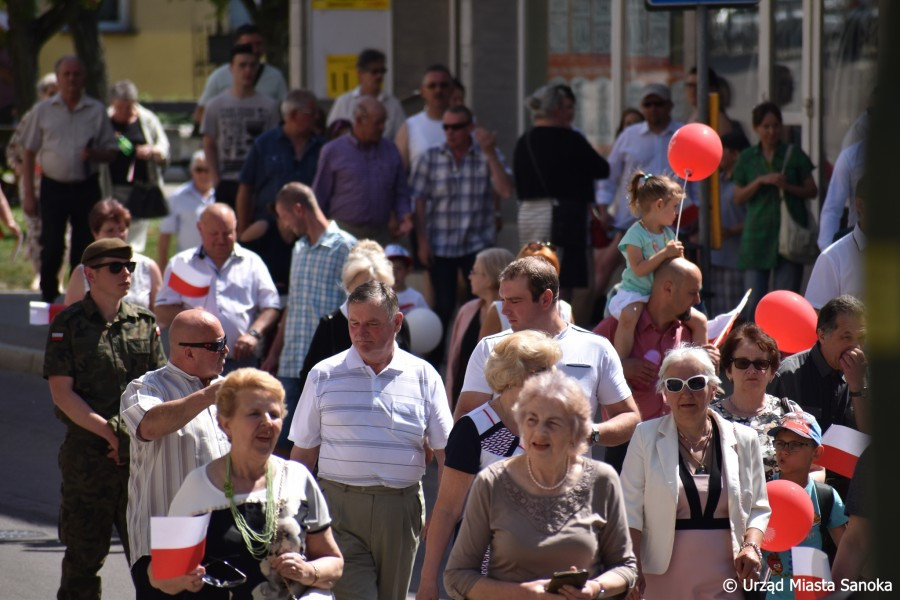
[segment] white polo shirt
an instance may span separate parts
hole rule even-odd
[[[624,376],[620,359],[609,340],[577,326],[570,324],[554,338],[561,347],[563,355],[555,367],[577,380],[589,398],[592,413],[596,414],[598,405],[608,405],[622,401],[632,395]],[[461,392],[477,392],[494,395],[484,376],[484,366],[494,346],[506,337],[514,333],[510,328],[497,334],[483,338],[478,344],[470,357]]]
[[[378,374],[365,364],[354,347],[318,363],[309,374],[292,420],[289,439],[300,448],[320,447],[318,463],[320,478],[349,485],[366,486],[378,485],[403,489],[420,482],[425,472],[424,441],[434,450],[444,449],[452,426],[452,419],[441,378],[430,364],[398,348],[395,343],[392,361]]]
[[[849,294],[863,301],[864,286],[862,273],[863,263],[863,252],[866,246],[866,236],[857,225],[850,234],[846,235],[826,248],[815,262],[806,290],[805,297],[815,309],[820,309],[830,300],[840,295]]]

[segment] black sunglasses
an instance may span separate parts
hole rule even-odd
[[[204,565],[206,572],[202,577],[202,581],[207,584],[219,588],[233,588],[243,584],[247,581],[247,576],[241,571],[225,560],[214,560]]]
[[[745,370],[749,368],[751,364],[758,371],[767,371],[771,365],[771,361],[763,359],[757,360],[752,360],[742,357],[732,359],[732,365],[738,369]]]
[[[113,262],[101,263],[90,267],[94,269],[99,269],[105,267],[109,268],[110,273],[115,274],[119,274],[123,268],[127,268],[130,273],[134,273],[136,266],[136,262],[132,261],[127,262]]]
[[[665,107],[669,102],[662,100],[658,100],[656,101],[646,101],[642,103],[642,106],[646,108],[657,107],[657,108],[661,107]]]
[[[374,75],[383,75],[387,72],[387,68],[382,67],[380,68],[376,68],[368,69],[367,72]]]
[[[197,348],[201,348],[214,353],[220,353],[224,351],[227,345],[227,336],[225,336],[219,340],[212,342],[179,342],[179,346]]]
[[[780,440],[776,440],[773,442],[774,448],[778,451],[785,451],[789,453],[792,453],[797,451],[804,447],[815,447],[818,445],[813,442],[786,441]]]
[[[442,89],[446,89],[450,87],[450,82],[432,82],[424,86],[428,89],[435,89],[439,88]]]
[[[696,375],[684,380],[677,378],[668,378],[664,380],[665,388],[672,393],[678,393],[682,391],[685,385],[692,391],[698,391],[703,390],[707,385],[710,377],[703,375]]]
[[[443,128],[445,132],[450,130],[455,131],[459,131],[469,126],[471,122],[467,121],[462,123],[443,123]]]

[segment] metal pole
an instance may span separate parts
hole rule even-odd
[[[697,83],[697,98],[698,118],[700,122],[709,124],[709,115],[708,47],[707,43],[708,11],[707,6],[698,6],[696,13]],[[698,196],[699,218],[700,267],[704,281],[709,282],[710,264],[709,251],[711,247],[710,242],[710,196],[709,179],[697,182],[696,188]],[[708,296],[704,291],[703,297]]]

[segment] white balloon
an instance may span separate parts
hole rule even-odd
[[[437,347],[442,338],[443,330],[442,324],[437,314],[428,308],[420,307],[412,310],[404,316],[410,330],[410,350],[413,354],[421,356],[430,352]]]

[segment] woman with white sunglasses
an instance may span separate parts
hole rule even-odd
[[[743,597],[740,583],[758,579],[761,565],[761,553],[759,548],[770,514],[759,442],[756,432],[745,426],[727,421],[708,408],[720,381],[707,353],[700,347],[680,346],[668,352],[660,367],[658,386],[671,410],[671,414],[638,425],[625,458],[621,479],[633,547],[638,559],[638,582],[628,598],[683,598],[687,599]],[[736,589],[723,584],[727,579],[737,582]]]

